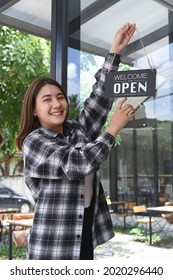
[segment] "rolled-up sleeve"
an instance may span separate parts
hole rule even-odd
[[[114,137],[108,133],[106,131],[94,141],[89,143],[84,146],[80,148],[76,148],[70,144],[64,138],[64,141],[47,140],[39,137],[35,135],[31,137],[27,137],[24,143],[24,164],[25,176],[36,178],[53,179],[62,179],[65,177],[69,180],[77,180],[99,169],[100,164],[105,160],[111,148],[114,143]]]
[[[77,121],[86,132],[90,131],[90,135],[91,135],[93,140],[95,140],[98,136],[102,128],[106,121],[107,116],[111,109],[114,101],[114,98],[107,97],[105,94],[105,82],[108,71],[114,71],[114,72],[118,71],[118,67],[120,62],[120,57],[119,55],[111,54],[109,53],[106,57],[102,68],[98,70],[95,76],[96,81],[92,87],[92,91],[89,97],[85,100],[83,109],[77,119]]]

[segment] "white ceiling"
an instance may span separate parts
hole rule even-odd
[[[81,0],[81,49],[93,53],[103,55],[106,53],[109,48],[115,32],[119,26],[128,21],[136,23],[138,31],[133,37],[131,41],[131,48],[128,53],[124,53],[124,61],[128,63],[133,64],[138,58],[138,63],[144,56],[145,60],[141,63],[147,63],[146,54],[150,56],[154,57],[154,53],[168,46],[168,7],[173,10],[173,0],[147,0],[143,1],[135,0],[118,0],[112,1]],[[50,39],[51,33],[51,0],[1,0],[0,5],[0,23],[6,25],[10,25],[22,30],[28,32]],[[87,10],[89,15],[93,13],[93,16],[89,16],[83,20],[83,16]],[[102,8],[97,13],[96,4],[102,4]],[[141,39],[146,49],[143,49],[140,39]],[[153,61],[156,66],[160,61]],[[103,4],[109,6],[105,10]],[[75,33],[70,36],[76,38]],[[4,3],[8,4],[1,6]],[[157,60],[159,57],[157,54]]]
[[[51,29],[51,1],[47,0],[40,0],[42,1],[34,0],[25,1],[27,0],[21,0],[14,5],[7,9],[3,14],[12,18],[16,19],[38,26],[45,28],[49,30]]]
[[[96,46],[100,44],[105,46],[106,48],[110,46],[110,38],[112,38],[116,29],[120,26],[127,21],[132,22],[136,22],[138,30],[141,36],[144,36],[154,31],[167,24],[168,24],[167,16],[168,10],[154,1],[150,0],[141,1],[135,0],[122,0],[117,3],[94,18],[83,25],[82,26],[82,41],[90,42],[92,40]],[[139,39],[137,34],[133,37],[133,41]]]

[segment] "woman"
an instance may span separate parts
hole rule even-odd
[[[37,260],[54,259],[65,259],[69,260],[82,259],[93,259],[93,251],[96,246],[105,242],[114,236],[112,224],[107,206],[103,189],[100,182],[99,171],[100,164],[105,160],[113,145],[115,137],[133,115],[131,113],[134,108],[130,105],[123,105],[126,99],[122,100],[113,114],[110,124],[105,132],[100,135],[100,131],[113,104],[113,99],[105,98],[104,93],[105,77],[108,71],[117,71],[120,60],[120,53],[127,44],[134,33],[136,28],[135,24],[125,23],[117,32],[115,36],[109,53],[106,57],[103,67],[95,74],[96,82],[93,86],[93,90],[90,96],[84,103],[84,107],[79,116],[72,120],[67,120],[68,110],[69,106],[66,94],[59,83],[49,78],[42,78],[34,81],[27,90],[24,99],[21,121],[21,125],[17,140],[17,145],[19,149],[23,149],[24,157],[24,167],[25,181],[33,196],[36,203],[35,210],[35,215],[28,246],[28,258]]]

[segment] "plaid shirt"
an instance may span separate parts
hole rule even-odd
[[[24,164],[25,180],[28,187],[31,191],[36,204],[34,221],[30,236],[28,247],[28,258],[37,260],[60,259],[79,259],[80,254],[81,240],[83,225],[85,176],[95,172],[94,186],[96,197],[94,209],[94,219],[92,231],[94,248],[98,245],[107,241],[114,236],[112,225],[103,189],[100,182],[99,171],[99,166],[106,158],[114,143],[114,137],[105,131],[100,136],[100,131],[112,106],[113,99],[104,97],[104,91],[105,77],[108,70],[117,71],[120,60],[117,56],[113,57],[113,54],[108,54],[106,58],[103,67],[95,74],[96,82],[93,86],[93,90],[90,96],[84,103],[84,107],[79,116],[72,120],[66,121],[64,128],[64,135],[58,133],[43,127],[38,128],[29,134],[25,139],[23,147],[24,155]]]

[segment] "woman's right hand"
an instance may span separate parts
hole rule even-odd
[[[135,115],[133,114],[134,108],[132,105],[128,104],[123,105],[127,99],[128,98],[123,98],[118,104],[118,105],[114,111],[109,125],[106,131],[115,137],[118,135],[118,134],[127,123],[130,119],[134,118]]]

